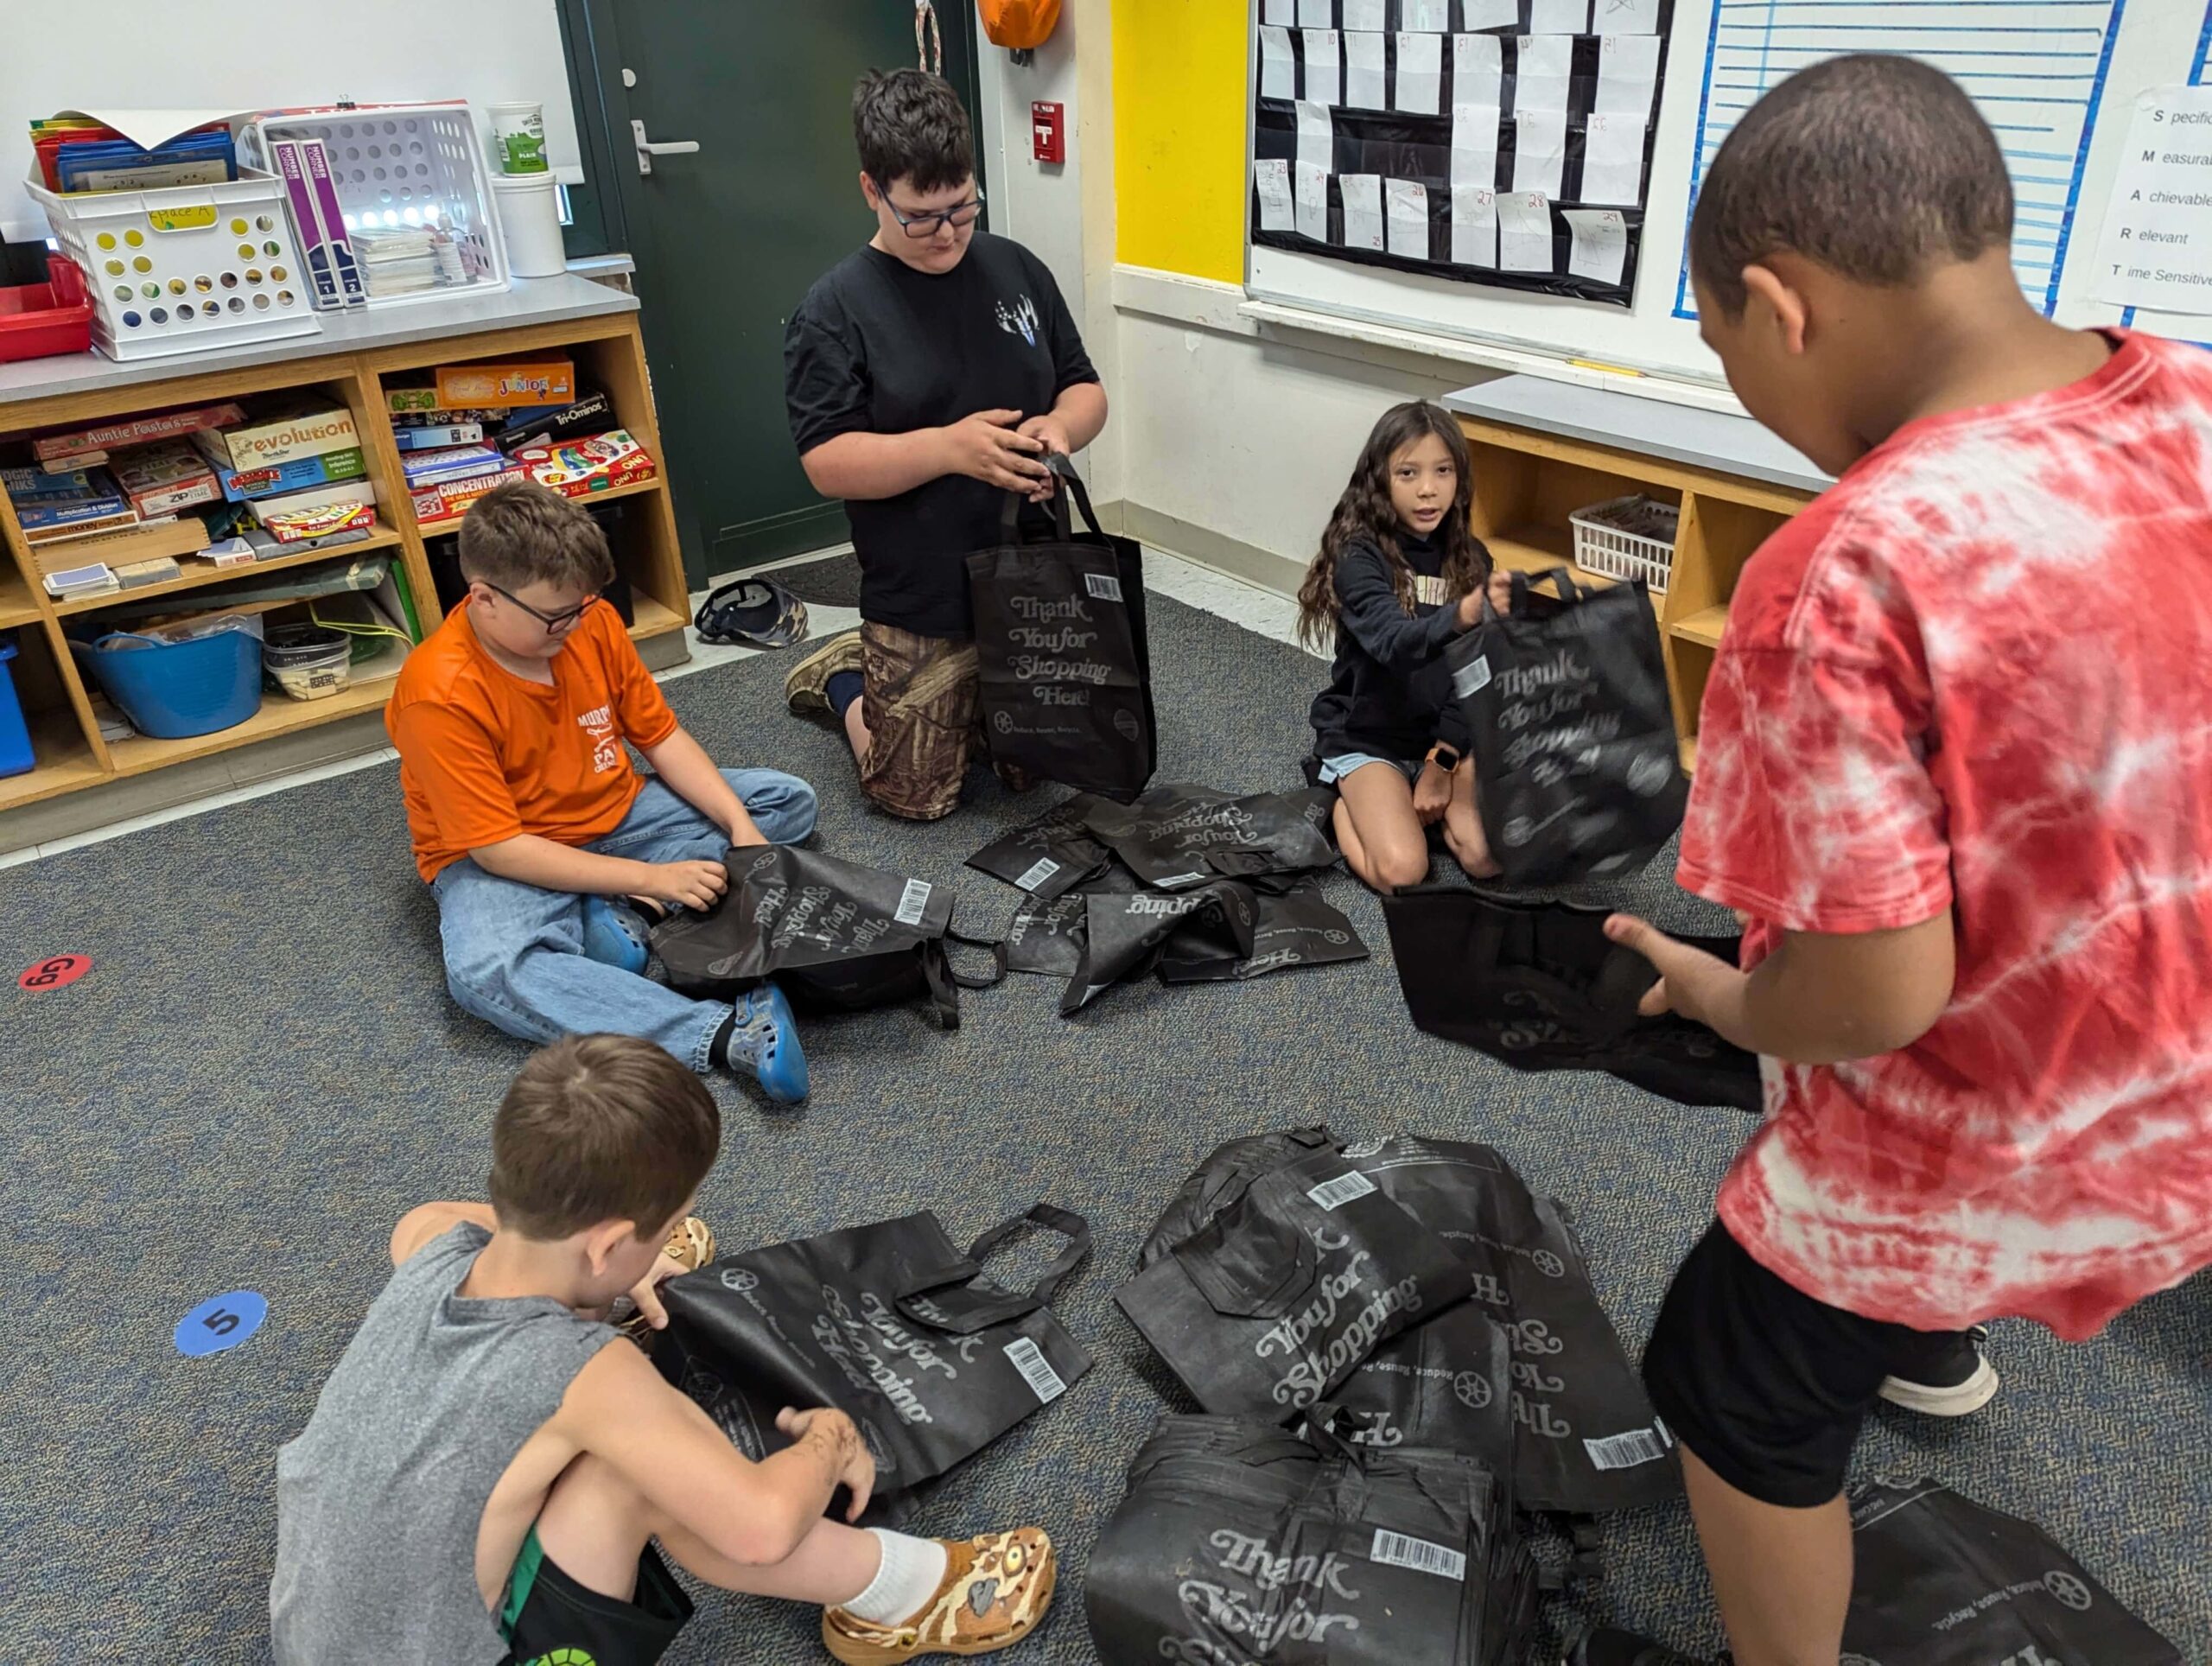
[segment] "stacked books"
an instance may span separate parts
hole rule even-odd
[[[419,293],[438,286],[440,268],[435,252],[436,234],[426,228],[400,227],[384,229],[361,228],[350,233],[369,299],[377,299]]]

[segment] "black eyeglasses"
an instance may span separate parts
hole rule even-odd
[[[509,591],[487,581],[480,580],[486,588],[544,625],[549,636],[561,635],[573,628],[584,614],[603,599],[595,595],[588,597],[575,607],[556,614],[549,614],[532,607]]]
[[[934,236],[941,226],[947,225],[963,229],[975,222],[983,210],[984,193],[979,186],[973,198],[944,211],[909,215],[901,212],[892,201],[887,190],[879,183],[876,188],[880,199],[908,238],[918,239]]]

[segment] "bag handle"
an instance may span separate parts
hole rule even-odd
[[[1563,565],[1531,575],[1516,570],[1510,574],[1510,580],[1516,613],[1521,611],[1524,600],[1535,585],[1549,581],[1553,583],[1560,600],[1570,604],[1578,603],[1586,599],[1584,592],[1578,588],[1568,569]]]
[[[1001,543],[1018,546],[1025,542],[1019,525],[1020,511],[1030,500],[1023,492],[1009,491],[1004,494],[1001,519]],[[1072,536],[1069,517],[1067,494],[1057,489],[1049,502],[1053,520],[1053,541],[1064,544],[1071,541]],[[1046,456],[1047,467],[1063,461],[1054,453]],[[1087,498],[1083,506],[1088,516],[1089,507]]]
[[[1243,1256],[1230,1257],[1227,1229],[1234,1211],[1225,1208],[1190,1237],[1175,1245],[1171,1253],[1195,1288],[1217,1313],[1236,1317],[1280,1318],[1305,1299],[1319,1274],[1319,1251],[1306,1233],[1287,1224],[1288,1255],[1265,1256],[1264,1246],[1246,1243]],[[1249,1262],[1249,1273],[1238,1263]]]
[[[1085,484],[1073,467],[1071,459],[1064,454],[1052,453],[1046,458],[1046,467],[1059,478],[1065,489],[1062,497],[1071,497],[1083,524],[1087,524],[1091,537],[1102,538],[1106,537],[1093,510]],[[1064,542],[1070,535],[1065,524],[1060,531]]]
[[[914,1275],[894,1295],[894,1305],[908,1319],[953,1335],[972,1335],[1024,1316],[1048,1305],[1061,1282],[1090,1256],[1092,1238],[1085,1218],[1042,1201],[1025,1213],[1001,1223],[977,1239],[966,1256],[949,1266]],[[982,1260],[1025,1224],[1039,1225],[1069,1238],[1069,1245],[1027,1292],[1009,1291],[989,1284],[979,1288],[975,1281],[984,1276]]]
[[[963,989],[979,990],[996,987],[1008,975],[1007,950],[1004,939],[972,936],[949,926],[944,940],[973,948],[989,950],[993,954],[994,970],[989,975],[965,974],[951,965],[948,956],[946,962],[947,971],[953,983]]]

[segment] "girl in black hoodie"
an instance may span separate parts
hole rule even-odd
[[[1497,874],[1479,818],[1465,723],[1452,696],[1443,651],[1452,638],[1478,622],[1484,595],[1503,612],[1510,590],[1468,525],[1471,481],[1468,446],[1454,419],[1440,407],[1416,400],[1385,412],[1368,440],[1299,594],[1300,637],[1316,647],[1333,633],[1336,653],[1331,684],[1311,708],[1317,743],[1308,771],[1339,792],[1333,824],[1349,867],[1368,885],[1384,894],[1425,881],[1429,868],[1428,829],[1441,821],[1446,845],[1471,876]]]

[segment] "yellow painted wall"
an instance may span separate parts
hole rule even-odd
[[[1246,0],[1112,0],[1112,29],[1116,258],[1123,263],[1232,283],[1243,279],[1249,10]]]

